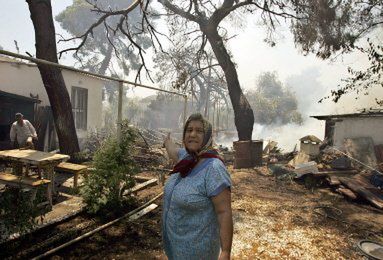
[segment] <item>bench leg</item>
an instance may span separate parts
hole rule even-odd
[[[13,173],[15,175],[22,176],[23,170],[23,168],[22,163],[18,162],[14,162],[12,163]]]
[[[75,173],[74,174],[74,180],[73,187],[76,188],[78,187],[78,177],[79,173],[77,172]]]
[[[30,165],[28,164],[26,164],[25,169],[25,173],[22,173],[24,174],[22,175],[27,177],[29,174]]]
[[[36,199],[37,189],[38,188],[33,188],[32,191],[30,199],[32,206],[35,199]]]
[[[56,194],[55,185],[55,176],[54,167],[51,165],[49,165],[44,168],[46,169],[44,169],[48,178],[51,182],[50,181],[49,186],[51,186],[51,193],[55,195]]]
[[[49,203],[50,208],[52,208],[53,203],[52,200],[52,185],[50,185],[50,182],[47,186],[47,191],[46,196],[47,194],[47,199]]]

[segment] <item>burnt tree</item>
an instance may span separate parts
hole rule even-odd
[[[224,72],[227,83],[228,90],[231,102],[233,107],[234,113],[235,124],[238,132],[238,136],[239,140],[251,140],[254,122],[254,116],[253,111],[247,99],[244,95],[241,88],[239,83],[238,76],[235,66],[228,53],[224,45],[222,37],[218,34],[217,27],[211,24],[211,22],[205,25],[200,23],[201,32],[204,32],[209,42],[218,61]]]
[[[47,92],[54,118],[61,153],[72,155],[79,152],[79,146],[73,118],[72,109],[69,95],[60,69],[56,67],[40,64],[37,65],[40,72],[44,86]],[[52,14],[51,0],[42,0],[38,1],[32,0],[26,0],[29,7],[31,19],[33,23],[35,32],[36,57],[48,61],[58,63],[57,54],[57,50],[55,38],[55,31]]]
[[[196,1],[194,1],[196,14],[191,13],[192,8],[189,8],[189,12],[183,10],[170,2],[166,0],[159,0],[159,2],[172,12],[190,21],[192,21],[198,24],[201,31],[202,31],[210,45],[225,75],[230,99],[233,107],[235,118],[235,123],[237,130],[239,140],[251,140],[254,122],[254,116],[252,108],[243,93],[239,83],[237,71],[233,62],[226,48],[222,37],[218,32],[218,27],[221,21],[237,8],[248,3],[242,3],[236,7],[234,1],[235,0],[225,0],[219,8],[215,9],[209,17],[198,9],[198,5]]]

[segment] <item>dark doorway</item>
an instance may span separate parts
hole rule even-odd
[[[39,100],[10,93],[0,91],[0,150],[10,149],[11,147],[9,134],[11,125],[14,121],[15,113],[19,112],[23,114],[25,119],[29,120],[34,125],[35,105]]]

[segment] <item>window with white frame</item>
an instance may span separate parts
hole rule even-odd
[[[77,87],[72,86],[71,95],[72,110],[76,129],[81,129],[86,130],[87,128],[87,113],[88,89]]]

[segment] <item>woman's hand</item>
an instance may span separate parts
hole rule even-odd
[[[164,139],[163,146],[164,147],[166,147],[169,143],[170,142],[171,142],[170,134],[172,133],[169,132]]]
[[[178,161],[178,152],[179,148],[173,141],[170,136],[170,133],[168,133],[168,134],[164,139],[164,145],[168,154],[169,157],[174,163]]]

